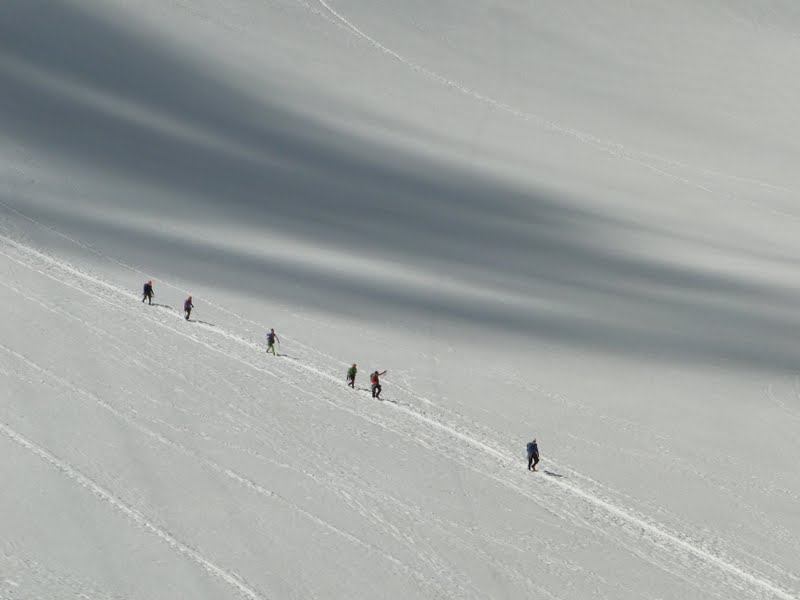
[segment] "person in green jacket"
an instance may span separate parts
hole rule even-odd
[[[357,366],[354,362],[351,367],[348,369],[346,382],[351,388],[355,388],[355,379],[357,372]]]

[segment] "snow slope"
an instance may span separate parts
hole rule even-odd
[[[642,3],[405,2],[344,0],[102,1],[11,0],[0,4],[0,294],[7,311],[0,332],[0,479],[0,598],[797,598],[800,594],[800,476],[797,284],[797,117],[798,8],[791,2]],[[540,439],[542,472],[526,472],[523,447],[532,435]],[[388,369],[381,403],[363,389],[373,368]],[[262,337],[269,326],[279,331],[281,357],[266,356]],[[143,306],[138,292],[153,277],[157,307]],[[343,386],[344,370],[358,362],[360,391]],[[187,324],[178,311],[188,293],[197,309]]]

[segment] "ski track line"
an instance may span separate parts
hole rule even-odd
[[[361,29],[336,10],[325,0],[315,0],[348,31],[353,35],[364,40],[381,52],[414,71],[431,80],[473,99],[527,122],[533,123],[543,128],[574,139],[612,157],[624,160],[664,177],[714,196],[732,200],[743,201],[755,208],[769,212],[775,215],[800,221],[800,215],[765,205],[748,198],[743,198],[728,192],[719,192],[710,187],[666,170],[646,160],[662,163],[668,167],[685,169],[738,181],[743,181],[767,188],[793,193],[793,190],[753,178],[742,177],[697,167],[655,154],[626,149],[624,145],[603,139],[588,133],[561,124],[536,114],[517,109],[510,105],[479,92],[454,80],[450,79],[416,63],[384,45]],[[303,0],[295,0],[307,9],[316,12]]]
[[[377,554],[396,566],[407,575],[413,574],[413,570],[400,560],[377,547],[337,527],[282,497],[281,495],[238,473],[234,470],[202,456],[179,442],[170,439],[136,421],[136,417],[141,417],[138,412],[132,409],[123,412],[105,400],[42,366],[23,355],[0,343],[0,349],[25,364],[31,369],[51,379],[104,409],[117,419],[156,441],[228,478],[259,495],[278,502],[301,514],[313,522],[372,553]],[[453,582],[458,588],[458,582]],[[426,583],[426,579],[419,583]]]
[[[767,580],[757,576],[718,556],[691,543],[647,520],[636,516],[600,497],[586,492],[578,487],[555,478],[548,477],[545,481],[553,485],[635,528],[648,533],[655,538],[671,544],[735,577],[785,600],[798,600],[794,596]],[[393,407],[448,434],[481,451],[500,460],[502,466],[508,466],[509,462],[506,454],[481,441],[426,416],[403,405],[385,402],[386,406]],[[68,264],[28,247],[0,234],[0,239],[20,251],[34,256],[69,274],[85,279],[122,296],[134,298],[135,296],[95,277],[82,272]],[[238,357],[228,355],[212,344],[168,326],[157,320],[150,320],[169,330],[258,371],[278,379],[276,374]],[[368,417],[363,413],[343,406],[326,397],[314,394],[294,383],[283,381],[302,393],[323,401],[337,408],[369,421],[380,427],[388,428],[386,424]],[[529,496],[530,492],[498,477],[485,473],[489,478]],[[215,327],[206,330],[224,333],[224,337],[244,339]],[[86,293],[78,287],[48,274],[53,279]],[[310,367],[310,372],[316,372],[331,380],[336,378]],[[251,347],[258,346],[253,342],[244,340]]]
[[[66,462],[42,447],[18,433],[6,424],[0,422],[0,432],[20,446],[42,459],[64,475],[86,489],[118,511],[134,521],[141,527],[155,535],[176,551],[188,557],[212,575],[226,583],[246,598],[253,600],[266,600],[266,598],[247,585],[240,577],[221,568],[187,545],[180,541],[165,530],[150,521],[140,512],[124,503],[107,490]]]

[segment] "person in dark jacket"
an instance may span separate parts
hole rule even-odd
[[[353,389],[355,384],[355,379],[357,372],[357,366],[354,362],[351,367],[348,369],[347,374],[346,383]]]
[[[278,337],[273,327],[266,336],[267,344],[267,348],[266,352],[276,354],[274,345],[276,341],[279,342]]]
[[[527,444],[528,470],[537,471],[536,466],[539,462],[539,451],[537,442],[535,437],[532,441]]]
[[[184,305],[185,317],[187,321],[190,319],[190,315],[193,308],[194,308],[192,300],[192,296],[189,296],[184,303]]]
[[[143,290],[143,294],[142,303],[147,299],[149,305],[152,305],[152,299],[154,296],[153,285],[152,280],[150,280],[144,284]]]
[[[379,372],[377,370],[372,373],[370,378],[371,386],[372,397],[375,398],[380,399],[380,395],[382,388],[380,384],[379,377],[385,375],[387,371]]]

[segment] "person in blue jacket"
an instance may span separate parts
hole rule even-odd
[[[535,437],[532,441],[527,444],[528,470],[537,471],[536,466],[539,462],[539,451],[537,442]]]

